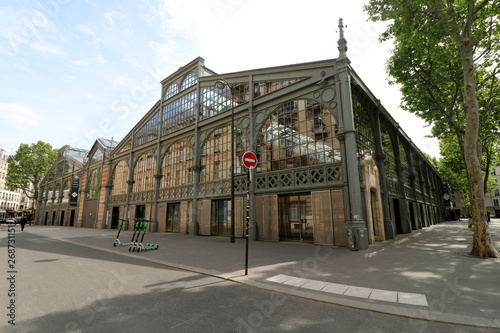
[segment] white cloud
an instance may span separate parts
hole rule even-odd
[[[85,64],[85,61],[81,60],[70,60],[69,62],[74,65],[77,66],[81,66]]]
[[[103,65],[107,63],[106,59],[101,55],[98,55],[97,60],[98,64]]]
[[[16,104],[0,103],[0,116],[11,126],[20,129],[24,129],[27,127],[34,127],[39,125],[41,118],[41,116],[35,111],[22,105]]]
[[[115,21],[115,17],[122,18],[125,16],[123,14],[119,12],[114,11],[112,12],[108,12],[104,14],[105,19],[110,23],[110,30],[116,30]]]
[[[47,55],[64,56],[67,54],[59,47],[55,45],[51,45],[46,43],[33,43],[31,44],[30,44],[32,48],[43,54]]]
[[[91,36],[95,34],[93,30],[88,26],[84,25],[78,25],[77,29],[81,32],[87,35]]]

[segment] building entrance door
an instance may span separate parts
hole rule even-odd
[[[169,203],[167,206],[167,215],[166,228],[166,232],[179,232],[180,210],[180,203]]]
[[[308,192],[307,194],[281,196],[278,198],[279,216],[279,234],[280,240],[287,241],[300,241],[313,242],[313,226],[312,215],[311,196]]]
[[[228,221],[228,210],[229,200],[213,200],[211,203],[211,235],[226,236],[229,234]]]
[[[70,219],[70,225],[71,227],[74,226],[75,210],[71,210]]]
[[[112,210],[111,225],[111,229],[116,229],[118,228],[119,220],[119,207],[113,207]]]

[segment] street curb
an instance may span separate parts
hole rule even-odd
[[[380,304],[369,300],[361,301],[345,296],[337,296],[322,292],[317,292],[294,287],[285,287],[279,284],[256,281],[244,275],[244,270],[230,273],[223,273],[211,270],[206,270],[196,267],[149,258],[141,257],[131,254],[118,252],[111,249],[84,244],[67,239],[50,236],[42,235],[25,231],[27,233],[38,236],[65,242],[80,246],[141,260],[147,262],[185,271],[199,274],[252,287],[310,300],[356,309],[391,315],[417,320],[421,320],[433,322],[482,328],[495,329],[500,328],[500,323],[492,319],[460,315],[455,314],[437,313],[424,309],[419,306],[396,307],[390,304]]]

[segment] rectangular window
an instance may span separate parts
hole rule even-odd
[[[495,196],[500,196],[500,189],[495,189]]]
[[[497,207],[499,206],[499,200],[497,199],[493,199],[493,205]]]

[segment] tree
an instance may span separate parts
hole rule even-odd
[[[470,207],[470,199],[468,182],[466,169],[455,136],[449,133],[441,136],[439,144],[442,157],[436,165],[439,173],[447,182],[454,191],[458,191],[464,194],[466,204]],[[494,178],[489,177],[493,165],[498,165],[499,163],[498,149],[494,148],[495,144],[492,142],[488,142],[489,144],[482,151],[486,149],[481,162],[482,173],[485,193],[491,192],[496,184],[496,182]]]
[[[21,144],[15,154],[15,155],[8,158],[8,170],[6,178],[6,186],[11,190],[22,190],[27,197],[33,200],[33,206],[36,204],[39,190],[39,184],[57,158],[57,149],[52,149],[52,145],[39,141],[35,144]]]
[[[498,85],[498,80],[500,45],[500,29],[499,25],[500,3],[496,0],[403,0],[371,0],[365,8],[373,21],[392,21],[381,37],[382,41],[394,38],[395,46],[391,57],[388,62],[388,71],[394,83],[401,84],[403,96],[402,107],[429,122],[434,124],[433,134],[438,137],[450,133],[454,134],[467,175],[468,185],[474,228],[473,244],[471,255],[483,257],[500,257],[494,247],[488,230],[484,196],[484,182],[481,170],[482,153],[486,151],[487,144],[480,138],[498,136],[498,130],[492,120],[499,119],[498,108],[492,107],[498,103],[498,98],[494,92]]]

